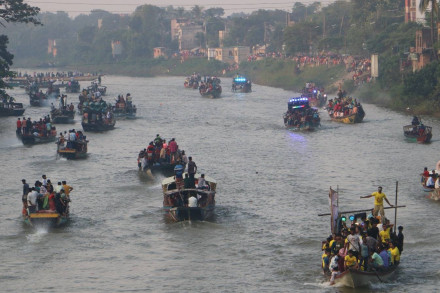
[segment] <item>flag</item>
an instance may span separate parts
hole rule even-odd
[[[338,216],[338,192],[334,191],[331,187],[329,193],[329,203],[331,214],[331,232],[334,233],[337,222]]]

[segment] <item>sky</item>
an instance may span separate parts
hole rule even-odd
[[[32,6],[36,6],[40,8],[42,12],[67,11],[72,18],[80,14],[87,14],[94,9],[100,9],[114,13],[129,14],[133,12],[137,6],[148,4],[163,7],[171,5],[175,7],[184,7],[187,11],[196,5],[206,8],[215,7],[221,7],[225,9],[225,15],[229,15],[236,12],[250,13],[259,9],[279,9],[287,11],[291,11],[292,6],[296,2],[301,2],[305,4],[309,4],[318,1],[325,5],[334,2],[335,0],[295,0],[291,1],[287,0],[205,0],[201,1],[193,0],[24,0],[24,2]]]

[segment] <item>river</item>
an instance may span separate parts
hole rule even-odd
[[[360,195],[371,194],[380,184],[392,203],[395,199],[395,182],[399,182],[398,203],[407,207],[398,210],[398,225],[404,226],[405,243],[401,263],[395,280],[386,284],[381,283],[357,292],[437,292],[440,279],[438,262],[440,234],[438,215],[440,203],[426,198],[419,184],[419,175],[425,166],[432,169],[440,158],[438,152],[440,120],[424,118],[424,124],[433,126],[433,142],[427,145],[405,142],[401,128],[412,120],[410,116],[365,104],[366,116],[362,124],[347,125],[331,122],[325,112],[321,111],[322,129],[312,133],[297,133],[284,129],[282,117],[292,93],[276,88],[255,85],[251,94],[233,93],[229,91],[231,79],[222,79],[223,93],[220,99],[202,98],[197,91],[183,88],[184,77],[133,78],[118,76],[104,76],[102,83],[108,86],[106,100],[112,102],[117,95],[130,93],[138,110],[138,119],[133,121],[117,121],[116,129],[105,133],[86,133],[89,142],[89,157],[85,160],[69,161],[57,158],[55,144],[24,146],[15,136],[15,117],[0,119],[0,150],[2,187],[0,193],[0,251],[1,259],[0,274],[1,292],[317,292],[356,292],[351,289],[330,287],[322,275],[320,265],[321,243],[329,234],[329,217],[318,217],[319,213],[328,212],[328,189],[339,185],[341,210],[373,207],[373,199],[359,199]],[[167,139],[175,138],[180,147],[193,157],[200,171],[218,181],[216,215],[214,222],[166,223],[162,213],[161,177],[150,178],[138,173],[136,162],[137,154],[157,135]],[[33,184],[43,173],[54,182],[65,180],[73,187],[70,225],[48,231],[30,229],[23,225],[21,217],[21,178]],[[36,119],[49,113],[49,108],[29,107],[29,99],[22,88],[8,91],[27,106],[25,116]],[[75,125],[59,125],[57,130],[82,129],[77,115]],[[69,94],[69,102],[78,103],[77,94]],[[388,217],[394,220],[394,212],[386,210]]]

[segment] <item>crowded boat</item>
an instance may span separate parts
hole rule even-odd
[[[16,103],[14,98],[10,96],[3,96],[1,100],[0,101],[0,117],[13,116],[20,116],[24,114],[25,110],[22,103]]]
[[[73,188],[64,181],[52,182],[46,175],[42,175],[42,179],[36,181],[32,187],[27,183],[26,179],[22,179],[23,188],[22,199],[22,215],[25,223],[31,226],[59,226],[64,224],[68,221],[69,215],[70,195],[73,190]]]
[[[214,217],[215,199],[217,183],[213,178],[197,173],[197,167],[191,169],[191,164],[188,164],[188,172],[184,172],[184,166],[178,165],[174,168],[175,175],[167,178],[162,181],[163,197],[163,207],[166,219],[173,222],[184,221],[203,221],[212,219]],[[190,163],[193,159],[189,157]]]
[[[87,107],[83,108],[82,119],[82,126],[84,131],[97,131],[97,132],[110,130],[115,128],[116,121],[112,112],[111,111],[111,107],[108,107],[104,100],[98,103],[92,102]]]
[[[66,85],[65,89],[66,93],[79,93],[80,91],[80,86],[79,82],[72,77],[71,79]]]
[[[49,115],[41,118],[37,121],[32,121],[30,117],[26,118],[25,116],[21,121],[19,117],[16,122],[16,133],[17,137],[21,139],[24,144],[38,144],[52,142],[56,141],[56,127],[53,125]]]
[[[136,106],[132,104],[132,97],[130,93],[127,93],[125,98],[125,100],[123,95],[118,95],[117,99],[115,101],[115,106],[112,107],[112,111],[116,119],[120,118],[123,119],[135,119],[137,110]]]
[[[77,131],[73,129],[68,132],[64,132],[64,135],[61,131],[57,140],[57,154],[68,159],[74,159],[83,158],[87,156],[87,146],[88,142],[87,138],[82,131]]]
[[[332,121],[340,122],[348,124],[358,123],[362,122],[363,118],[365,117],[365,113],[362,106],[360,102],[353,98],[346,95],[345,91],[338,90],[338,96],[333,99],[330,99],[326,108],[330,117]]]
[[[420,118],[416,116],[414,116],[412,120],[411,125],[407,125],[403,127],[404,135],[405,136],[407,140],[414,142],[421,143],[428,143],[431,141],[432,135],[432,128],[431,126],[427,126],[422,123]]]
[[[137,161],[139,170],[145,172],[149,170],[152,172],[158,171],[168,175],[174,174],[173,173],[176,165],[181,165],[184,169],[188,162],[188,158],[185,153],[185,151],[180,149],[174,137],[168,141],[157,134],[155,138],[151,141],[147,147],[143,149],[139,152]]]
[[[304,97],[296,97],[298,98],[293,98],[288,101],[288,109],[283,116],[285,127],[289,129],[305,131],[312,131],[320,126],[320,119],[318,111],[316,108],[310,107],[308,98]]]
[[[95,81],[97,80],[93,81],[92,81],[90,86],[87,87],[87,89],[88,91],[96,94],[98,92],[101,94],[99,95],[105,96],[106,94],[107,87],[106,86],[102,86],[100,81]]]
[[[302,90],[302,95],[303,97],[307,97],[309,99],[309,103],[311,107],[324,107],[327,101],[327,96],[324,92],[324,88],[321,88],[315,85],[315,83],[311,82],[307,82]]]
[[[330,188],[329,197],[330,213],[318,215],[321,216],[330,216],[331,235],[322,242],[321,266],[331,285],[345,286],[355,288],[367,286],[375,283],[388,281],[392,277],[400,263],[401,255],[403,251],[404,238],[402,226],[397,227],[385,215],[384,209],[395,209],[405,207],[397,205],[397,193],[395,205],[391,205],[381,187],[378,187],[378,191],[359,198],[374,198],[374,209],[367,209],[348,211],[339,211],[339,192]],[[382,206],[384,201],[388,203],[389,207]]]
[[[62,95],[60,98],[59,102],[59,106],[57,109],[51,102],[51,109],[50,113],[53,123],[59,124],[74,123],[75,108],[72,102],[70,105],[67,102],[67,95]]]
[[[199,91],[201,95],[206,97],[217,98],[221,95],[222,91],[222,87],[220,85],[221,81],[219,78],[215,77],[208,77],[206,80],[201,82],[199,87]]]
[[[40,107],[45,105],[46,104],[47,104],[48,97],[37,87],[33,87],[29,92],[30,104],[32,106]]]
[[[200,74],[197,74],[195,73],[190,76],[187,77],[184,82],[184,87],[187,88],[198,89],[199,87],[199,82],[201,81],[201,77]]]
[[[237,92],[248,93],[252,91],[252,84],[250,80],[243,76],[239,75],[238,75],[234,77],[232,81],[232,90],[233,92]]]

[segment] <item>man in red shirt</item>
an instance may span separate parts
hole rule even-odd
[[[17,127],[16,133],[17,131],[17,134],[21,134],[21,131],[22,123],[19,117],[16,123]]]
[[[170,162],[173,163],[174,163],[175,159],[175,157],[178,147],[177,143],[176,143],[174,138],[172,138],[172,139],[169,143],[169,147],[171,158]]]

